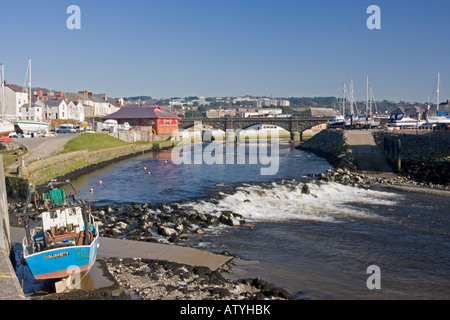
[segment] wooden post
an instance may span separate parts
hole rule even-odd
[[[399,139],[397,139],[396,147],[397,151],[396,160],[396,164],[397,172],[401,172],[401,140]]]

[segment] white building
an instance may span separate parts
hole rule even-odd
[[[35,104],[41,106],[42,108],[42,115],[43,119],[69,119],[68,107],[65,101],[66,100],[50,100],[38,99]]]
[[[21,106],[28,103],[28,89],[17,85],[13,84],[6,83],[4,88],[5,94],[4,100],[5,104],[5,114],[6,118],[18,119],[22,117]]]
[[[71,119],[76,120],[79,122],[84,122],[85,120],[84,106],[81,102],[77,101],[71,101],[67,104],[68,110],[68,118]]]
[[[95,94],[91,96],[91,100],[92,99],[94,104],[95,116],[102,117],[106,115],[112,114],[120,109],[120,105],[114,99],[108,98],[106,94]]]
[[[28,103],[27,104],[23,104],[20,109],[21,109],[21,119],[24,120],[28,120],[41,121],[44,119],[43,114],[43,109],[42,105],[37,104],[33,103],[31,105],[31,110],[30,112],[30,107]]]
[[[246,118],[247,117],[276,117],[281,116],[283,112],[281,108],[260,108],[262,109],[258,109],[253,112],[244,112],[242,113],[242,117]]]
[[[277,100],[277,106],[284,107],[289,107],[290,105],[290,101],[288,100]]]

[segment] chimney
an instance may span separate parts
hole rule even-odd
[[[105,100],[107,100],[107,95],[105,94],[99,94],[99,96],[100,96]]]
[[[77,92],[79,93],[86,97],[88,96],[88,92],[86,91],[81,91]]]
[[[43,97],[43,90],[39,90],[38,93],[38,97],[41,98]]]
[[[92,98],[92,94],[93,96],[92,92],[88,92],[88,96]]]

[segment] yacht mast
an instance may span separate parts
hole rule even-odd
[[[1,103],[0,114],[2,118],[4,118],[5,112],[6,107],[5,109],[4,97],[5,93],[4,88],[4,65],[2,64],[0,64],[1,68],[1,75],[0,73],[1,79]]]
[[[439,100],[440,96],[439,98],[440,88],[440,73],[438,73],[438,78],[437,93],[437,116],[439,116]]]
[[[366,116],[370,113],[369,104],[369,81],[368,72],[366,75]]]
[[[29,120],[33,120],[31,118],[32,111],[31,113],[31,101],[32,97],[31,88],[31,58],[29,58]]]

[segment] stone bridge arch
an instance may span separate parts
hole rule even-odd
[[[224,131],[231,130],[244,129],[257,124],[271,124],[276,125],[290,132],[292,140],[296,141],[300,141],[302,132],[315,126],[321,124],[328,123],[333,119],[326,117],[291,117],[287,118],[269,117],[264,117],[262,118],[187,118],[179,120],[179,124],[180,128],[186,129],[200,123],[205,124]]]

